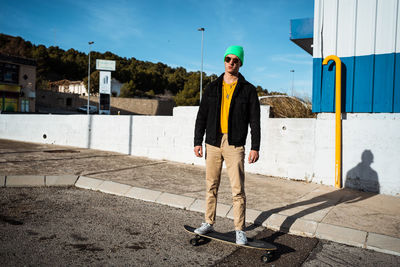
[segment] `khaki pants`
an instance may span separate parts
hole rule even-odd
[[[244,146],[239,147],[231,146],[228,143],[227,134],[223,134],[219,146],[213,146],[206,144],[206,205],[205,220],[207,223],[214,224],[216,215],[217,199],[218,191],[220,183],[222,165],[224,160],[226,165],[232,191],[234,219],[235,230],[243,230],[245,226],[246,200],[244,185],[244,181],[245,177],[244,172]]]

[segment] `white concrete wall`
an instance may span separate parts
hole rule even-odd
[[[355,169],[357,178],[364,179],[363,184],[367,185],[372,179],[376,178],[380,188],[380,193],[391,195],[400,195],[400,165],[398,162],[400,158],[400,114],[379,113],[373,114],[358,113],[343,115],[342,130],[342,169],[343,185],[350,181],[347,177],[354,178],[354,171]],[[317,121],[316,128],[314,167],[315,177],[313,181],[319,183],[330,185],[334,185],[335,140],[335,114],[319,114]],[[371,154],[373,162],[370,164],[362,160],[362,154],[366,152]]]
[[[156,159],[164,159],[191,164],[204,165],[204,159],[195,158],[193,151],[193,143],[194,125],[198,107],[176,107],[172,116],[125,116],[73,115],[0,115],[0,138],[5,139],[100,149]],[[269,107],[262,105],[260,161],[255,164],[245,166],[248,172],[333,185],[334,181],[335,140],[334,131],[334,114],[320,114],[318,119],[277,119],[269,118]],[[370,179],[367,177],[375,175],[378,180],[381,194],[400,195],[400,133],[400,114],[349,114],[343,121],[343,185],[350,172],[352,178]],[[373,163],[360,165],[362,155],[366,151],[373,156]],[[250,148],[250,135],[246,147],[247,155]]]

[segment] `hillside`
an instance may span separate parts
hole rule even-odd
[[[91,55],[91,93],[98,93],[99,72],[95,68],[97,59],[116,60],[116,71],[111,75],[125,85],[121,89],[121,97],[146,97],[151,98],[157,96],[166,95],[174,97],[176,105],[199,105],[200,72],[189,72],[183,67],[172,68],[161,62],[155,63],[139,60],[133,57],[129,58],[121,57],[110,52],[100,53],[92,50]],[[35,45],[23,38],[0,34],[0,53],[8,55],[34,59],[37,63],[37,89],[48,90],[50,82],[62,80],[82,80],[87,84],[88,55],[71,48],[66,51],[56,46],[45,47],[44,45]],[[271,116],[275,117],[304,118],[315,116],[311,112],[311,105],[303,102],[296,98],[291,98],[276,92],[270,92],[260,86],[256,86],[259,96],[268,96],[261,100],[261,104],[267,104],[271,106]],[[209,76],[203,73],[203,88],[218,77],[214,74]]]
[[[92,50],[91,55],[91,93],[98,93],[98,71],[95,71],[96,59],[101,59],[116,60],[116,70],[112,76],[124,84],[121,90],[121,95],[125,97],[137,97],[169,94],[178,97],[177,105],[198,105],[200,72],[189,72],[183,67],[172,68],[169,66],[160,62],[155,63],[138,60],[133,57],[129,58],[121,57],[110,52],[100,53]],[[37,61],[37,87],[40,89],[46,89],[50,81],[55,81],[64,79],[71,80],[87,80],[88,59],[88,55],[71,48],[66,51],[56,46],[45,47],[44,45],[34,45],[20,37],[16,37],[3,34],[0,34],[0,53],[8,55],[31,58]],[[213,79],[217,76],[203,74],[204,87]]]

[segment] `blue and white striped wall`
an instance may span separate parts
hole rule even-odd
[[[385,113],[400,112],[400,0],[315,0],[314,15],[313,70],[313,92],[312,103],[314,112],[334,112],[335,94],[334,85],[335,71],[334,62],[322,67],[323,58],[329,55],[337,55],[342,61],[342,111],[358,113]]]

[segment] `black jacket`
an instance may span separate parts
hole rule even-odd
[[[248,129],[250,123],[251,135],[251,150],[259,151],[260,143],[260,106],[257,94],[256,89],[251,83],[247,82],[243,76],[239,73],[238,82],[233,94],[230,106],[228,122],[228,141],[229,145],[240,146],[245,146]],[[201,101],[195,124],[194,143],[195,146],[202,146],[204,132],[206,132],[206,137],[205,142],[210,145],[217,146],[218,139],[220,135],[220,119],[222,91],[223,73],[219,78],[208,85],[205,90]]]

